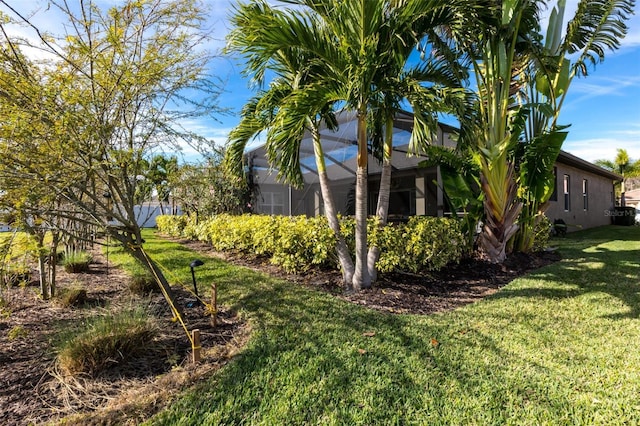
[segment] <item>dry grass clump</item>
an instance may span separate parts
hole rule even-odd
[[[148,350],[154,343],[154,339],[158,332],[156,325],[144,310],[137,309],[132,311],[126,311],[113,317],[103,316],[91,321],[78,333],[63,344],[59,351],[57,360],[60,370],[67,375],[87,374],[94,377],[111,367],[132,359]]]
[[[64,307],[75,307],[83,305],[87,302],[87,290],[80,286],[76,286],[69,288],[59,288],[56,297],[58,303]]]
[[[160,292],[160,288],[157,283],[153,276],[148,272],[142,269],[136,269],[133,273],[128,285],[129,289],[132,293],[136,295],[143,296],[147,295],[151,293],[156,293]]]
[[[88,252],[84,251],[71,251],[73,252],[66,253],[63,260],[63,263],[65,271],[70,273],[74,273],[89,272],[89,266],[93,259],[92,255]]]

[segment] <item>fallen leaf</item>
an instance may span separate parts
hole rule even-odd
[[[362,334],[364,335],[362,336],[368,337],[372,337],[376,335],[376,332],[366,332]]]
[[[439,344],[439,342],[434,338],[431,339],[431,344],[433,347],[437,347]]]
[[[363,349],[358,349],[358,352],[362,355],[366,353],[367,351]]]

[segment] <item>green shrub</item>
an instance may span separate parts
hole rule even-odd
[[[532,250],[533,252],[537,252],[542,251],[548,246],[548,242],[551,235],[552,224],[549,218],[548,218],[543,213],[536,218],[536,224],[534,230],[534,240]]]
[[[83,305],[87,302],[87,293],[86,289],[78,285],[68,288],[59,288],[57,291],[56,298],[59,303],[65,307],[75,307]]]
[[[457,263],[463,255],[465,241],[458,221],[452,219],[421,216],[414,216],[405,224],[389,225],[381,229],[374,227],[371,232],[371,241],[380,247],[381,255],[377,265],[380,272],[389,272],[395,270],[402,270],[414,272],[434,270],[438,270],[450,263]]]
[[[302,271],[313,265],[322,266],[336,266],[335,237],[324,217],[308,218],[304,216],[289,217],[245,214],[240,216],[220,214],[194,224],[189,224],[184,228],[185,236],[209,243],[216,250],[248,253],[270,257],[272,263],[290,272]],[[464,238],[457,220],[428,217],[412,217],[407,224],[394,224],[379,229],[375,218],[368,221],[369,241],[378,245],[383,250],[377,266],[381,272],[404,270],[416,272],[423,270],[436,270],[461,258],[464,248]],[[341,218],[341,230],[352,253],[355,249],[355,220],[351,218]],[[174,228],[172,224],[164,222],[163,226]]]
[[[65,254],[63,262],[64,268],[66,272],[75,273],[85,272],[89,271],[89,266],[93,259],[91,254],[85,251],[72,251]]]
[[[187,224],[188,216],[184,215],[177,216],[175,215],[161,215],[156,218],[156,225],[159,231],[165,234],[176,237],[182,237],[184,228]]]
[[[140,309],[121,313],[114,317],[102,316],[88,323],[73,337],[65,341],[59,349],[57,359],[59,367],[66,374],[74,375],[84,373],[94,376],[110,367],[134,358],[147,351],[154,343],[157,332],[155,324],[145,311]]]
[[[302,271],[313,265],[319,266],[328,265],[336,261],[333,255],[335,248],[335,237],[325,218],[321,217],[308,218],[303,216],[284,217],[277,229],[277,239],[274,243],[274,247],[271,262],[290,272]]]

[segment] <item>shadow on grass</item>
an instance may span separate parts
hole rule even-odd
[[[628,312],[609,315],[611,319],[640,318],[640,243],[640,227],[608,226],[591,230],[582,231],[570,234],[564,239],[552,241],[558,244],[564,260],[531,273],[526,278],[533,281],[539,280],[547,283],[552,282],[553,286],[507,286],[492,298],[532,297],[553,299],[572,298],[593,293],[605,293],[622,301],[628,307]]]
[[[425,317],[416,324],[416,317],[380,313],[338,300],[327,294],[290,284],[250,270],[229,265],[219,260],[197,254],[206,262],[198,271],[198,282],[208,286],[213,282],[217,284],[221,303],[248,316],[252,321],[253,337],[238,357],[212,379],[197,386],[167,411],[154,419],[154,424],[291,424],[322,423],[347,424],[391,424],[436,422],[505,423],[510,417],[510,407],[522,404],[524,400],[534,401],[535,410],[552,412],[571,403],[565,395],[550,393],[548,384],[538,378],[548,376],[545,366],[529,361],[530,373],[512,372],[495,367],[506,364],[521,365],[523,361],[518,353],[505,350],[497,338],[472,326],[454,315],[441,322],[439,316]],[[167,259],[151,245],[149,253],[185,280],[189,280],[186,265],[195,255],[189,250],[171,251]],[[459,395],[465,395],[466,402],[458,402]],[[550,288],[547,297],[557,297]],[[544,274],[555,274],[561,272],[552,270]],[[573,296],[581,294],[578,288]]]

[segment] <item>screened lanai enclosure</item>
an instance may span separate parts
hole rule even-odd
[[[448,210],[439,184],[440,178],[437,167],[422,168],[417,166],[426,157],[407,155],[414,117],[408,112],[399,112],[394,119],[391,192],[389,207],[389,220],[401,220],[412,215],[443,216]],[[260,146],[248,152],[248,161],[254,183],[257,187],[255,212],[265,214],[314,216],[324,214],[311,135],[307,134],[301,144],[300,159],[304,180],[304,188],[296,189],[277,180],[277,171],[269,167],[264,146]],[[356,112],[344,111],[337,116],[339,126],[335,131],[323,126],[320,131],[328,175],[337,210],[340,214],[349,215],[354,214],[356,156],[357,152],[357,127]],[[377,201],[381,170],[381,164],[370,152],[368,162],[368,192],[369,214],[374,214]],[[432,144],[450,147],[456,146],[452,136],[454,128],[440,123]]]

